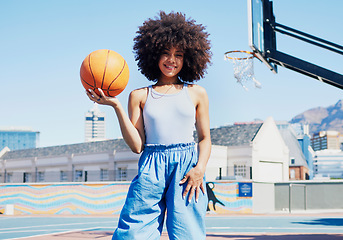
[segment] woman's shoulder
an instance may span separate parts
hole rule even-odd
[[[207,95],[206,90],[205,88],[196,84],[187,84],[187,86],[188,88],[191,93],[200,96],[198,95],[202,96]]]
[[[204,87],[194,84],[188,84],[188,91],[190,96],[192,100],[196,107],[198,105],[208,101],[208,98],[207,93]]]
[[[149,86],[146,87],[142,87],[134,90],[130,93],[131,95],[140,96],[145,94],[145,96],[148,91]]]
[[[145,100],[147,96],[148,90],[149,87],[143,87],[141,88],[136,89],[132,91],[131,90],[130,97],[131,99],[140,100]]]

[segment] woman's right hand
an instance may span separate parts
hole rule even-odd
[[[98,90],[100,94],[99,96],[94,90],[90,89],[86,90],[86,93],[90,100],[95,102],[96,103],[103,105],[108,105],[114,107],[114,108],[118,106],[119,102],[119,100],[115,97],[109,97],[105,95],[103,91],[99,88],[98,89]]]
[[[144,147],[145,138],[144,131],[144,127],[142,113],[140,105],[142,97],[146,96],[146,91],[142,90],[138,91],[136,90],[131,92],[129,100],[128,107],[129,117],[120,103],[120,101],[115,97],[110,97],[106,96],[102,90],[98,88],[99,94],[97,94],[94,90],[90,89],[86,91],[86,93],[90,100],[103,105],[108,105],[113,107],[117,116],[120,127],[124,140],[134,153],[140,153]]]

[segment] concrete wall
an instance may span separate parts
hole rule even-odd
[[[274,184],[272,183],[268,183],[254,182],[253,185],[253,213],[270,213],[274,212],[275,194],[274,188]]]
[[[252,182],[252,191],[252,196],[240,197],[239,188],[240,183],[251,183],[251,182],[221,181],[213,181],[206,184],[207,193],[209,198],[208,207],[209,212],[215,214],[273,213],[282,211],[286,212],[320,210],[343,209],[343,181],[332,181],[324,182],[302,181],[280,183]],[[13,184],[0,184],[0,212],[4,213],[6,205],[14,205],[14,214],[119,214],[124,203],[130,182],[100,182],[86,183],[82,183],[49,183]]]
[[[339,180],[336,181],[332,180],[330,181],[302,181],[282,183],[275,183],[275,210],[278,211],[291,211],[289,212],[300,210],[320,210],[339,209],[343,209],[343,181]]]

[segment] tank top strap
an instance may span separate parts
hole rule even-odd
[[[148,88],[148,94],[150,94],[152,90],[152,86],[154,85],[149,85]]]
[[[147,103],[151,97],[152,93],[152,86],[154,85],[149,85],[147,88],[148,92],[147,90],[147,96],[145,104],[147,104]]]

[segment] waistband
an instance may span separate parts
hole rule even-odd
[[[145,144],[144,151],[170,151],[181,150],[185,150],[189,149],[194,148],[195,144],[195,142],[191,142],[189,143],[181,143],[168,145],[160,144]]]

